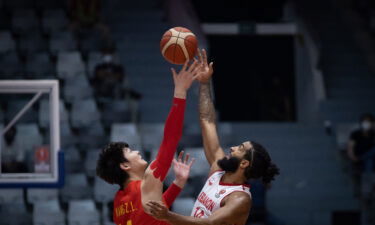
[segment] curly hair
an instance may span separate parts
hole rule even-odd
[[[123,151],[124,148],[128,148],[130,146],[124,142],[112,142],[105,146],[100,153],[99,158],[97,162],[96,174],[101,178],[107,182],[111,184],[118,184],[121,188],[125,181],[129,178],[129,174],[124,171],[120,168],[120,164],[124,162],[129,162],[124,156]]]
[[[245,177],[248,179],[257,179],[262,178],[263,184],[267,185],[273,180],[276,175],[280,174],[279,168],[273,163],[272,162],[270,157],[267,151],[263,146],[258,143],[251,141],[251,143],[253,147],[253,149],[248,150],[245,155],[244,158],[250,161],[251,165],[245,169]],[[253,153],[251,152],[254,151]]]

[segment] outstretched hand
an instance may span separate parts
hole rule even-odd
[[[159,220],[163,220],[167,219],[169,210],[163,203],[155,201],[151,201],[147,202],[147,205],[150,209],[150,215]]]
[[[208,64],[207,59],[207,54],[205,50],[206,49],[200,50],[198,47],[198,60],[199,66],[196,79],[201,83],[208,83],[210,80],[212,76],[213,72],[213,62],[210,62],[210,64]]]
[[[177,75],[177,73],[174,68],[171,69],[173,77],[175,88],[175,97],[185,98],[187,90],[189,89],[193,81],[197,78],[198,66],[198,62],[195,58],[194,61],[190,66],[188,65],[189,61],[187,60]]]
[[[183,188],[189,177],[190,169],[195,161],[194,157],[189,163],[189,153],[187,153],[183,160],[184,151],[181,151],[179,154],[178,159],[173,159],[173,168],[175,175],[175,184],[182,188]]]

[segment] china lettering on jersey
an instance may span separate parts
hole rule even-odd
[[[216,171],[208,178],[202,190],[198,196],[192,211],[191,216],[198,218],[206,218],[210,216],[213,212],[219,209],[221,205],[221,201],[227,196],[235,191],[239,191],[247,193],[251,197],[249,185],[228,184],[220,182],[221,178],[226,173],[223,171]]]

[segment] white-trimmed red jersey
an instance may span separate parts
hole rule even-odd
[[[221,182],[221,178],[225,173],[225,171],[216,171],[208,178],[203,188],[197,198],[192,211],[191,216],[198,218],[208,218],[213,212],[217,210],[221,207],[221,203],[224,198],[230,194],[234,192],[239,191],[246,193],[251,197],[250,186],[246,184],[241,185],[235,184],[230,184]]]

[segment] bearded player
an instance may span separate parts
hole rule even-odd
[[[151,209],[151,213],[154,217],[174,225],[242,225],[246,224],[252,203],[250,187],[246,182],[250,179],[262,179],[263,183],[267,185],[273,180],[275,175],[279,174],[279,169],[273,164],[267,151],[258,143],[251,141],[246,141],[237,146],[231,147],[229,152],[226,156],[220,145],[216,128],[215,117],[215,111],[211,95],[211,89],[210,85],[213,72],[213,63],[207,64],[207,58],[205,50],[202,51],[198,50],[199,55],[200,67],[197,78],[200,82],[199,105],[199,115],[202,132],[204,149],[207,160],[211,167],[209,173],[209,177],[199,195],[192,210],[191,216],[183,216],[170,211],[161,202],[153,201],[147,202]]]
[[[164,128],[164,136],[156,158],[149,166],[142,158],[138,151],[132,150],[126,142],[112,142],[101,151],[97,164],[97,175],[109,183],[120,185],[120,189],[116,194],[114,201],[114,209],[113,216],[114,222],[118,225],[165,225],[166,223],[155,219],[147,214],[148,210],[146,203],[150,200],[162,201],[169,207],[182,189],[188,177],[192,162],[188,163],[188,155],[182,162],[182,153],[174,163],[174,170],[176,174],[176,179],[162,196],[163,182],[171,165],[179,141],[182,135],[183,124],[187,91],[196,78],[197,68],[197,61],[195,60],[193,64],[189,66],[187,61],[178,75],[172,68],[175,89],[173,103]]]

